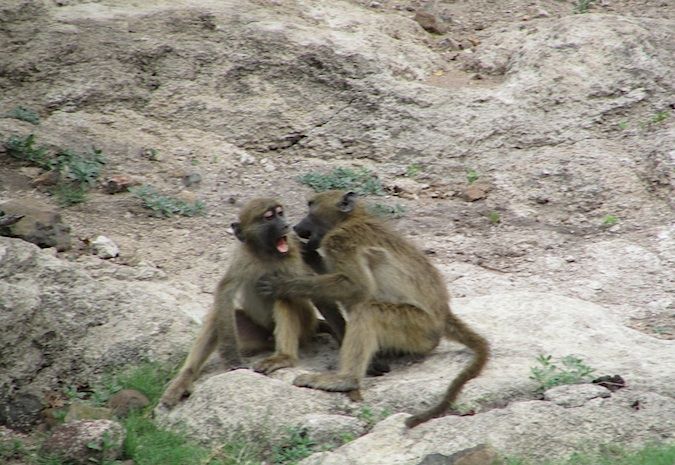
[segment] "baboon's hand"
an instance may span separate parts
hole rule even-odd
[[[280,297],[281,292],[280,291],[283,283],[283,279],[280,274],[274,273],[269,273],[260,278],[256,284],[256,288],[257,292],[264,296],[275,297]]]

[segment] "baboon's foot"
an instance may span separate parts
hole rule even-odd
[[[336,373],[320,373],[316,374],[305,374],[297,376],[292,383],[297,386],[336,392],[347,392],[357,390],[359,389],[359,380],[355,377],[348,375],[344,375]]]
[[[291,367],[295,365],[295,359],[287,355],[280,354],[282,355],[274,355],[257,362],[253,365],[253,369],[257,372],[268,374],[274,371],[282,368]]]
[[[160,404],[168,408],[172,408],[180,402],[184,397],[189,397],[192,392],[193,387],[192,382],[188,377],[180,375],[174,379],[167,388],[160,400]]]

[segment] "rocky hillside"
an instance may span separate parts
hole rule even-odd
[[[638,445],[675,438],[675,380],[671,366],[675,332],[675,5],[657,0],[418,1],[132,0],[5,0],[0,6],[0,209],[0,337],[0,410],[8,411],[26,395],[42,404],[45,394],[88,383],[108,369],[147,360],[178,362],[188,348],[236,241],[227,227],[244,201],[261,194],[282,198],[293,220],[302,217],[310,189],[300,178],[344,168],[367,173],[382,190],[366,199],[390,217],[395,227],[425,250],[444,275],[458,312],[491,340],[494,356],[486,373],[467,387],[459,403],[474,415],[440,418],[409,433],[402,428],[404,417],[432,403],[469,355],[447,342],[426,359],[395,361],[391,374],[366,380],[361,404],[337,395],[294,388],[290,381],[300,372],[335,366],[337,348],[325,339],[308,349],[301,366],[266,377],[247,371],[219,372],[216,360],[190,399],[171,412],[156,412],[159,421],[209,443],[228,436],[230,430],[253,437],[264,429],[272,436],[292,427],[314,432],[319,443],[348,433],[360,439],[305,459],[308,464],[418,464],[431,454],[448,455],[487,442],[500,453],[538,459],[567,456],[582,443]],[[582,385],[569,388],[572,401],[549,394],[543,402],[529,376],[541,355],[579,357],[600,375],[622,375],[628,386],[612,394]],[[364,422],[363,410],[395,414],[371,428],[385,413]],[[144,205],[152,190],[160,194]]]

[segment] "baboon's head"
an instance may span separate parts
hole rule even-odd
[[[318,248],[325,234],[356,213],[361,211],[362,207],[357,202],[357,195],[353,192],[349,192],[333,190],[317,194],[308,201],[309,212],[294,228],[295,232],[300,238],[308,240],[307,245],[307,249],[314,250]]]
[[[277,200],[268,198],[258,198],[250,201],[240,210],[239,221],[231,224],[233,230],[237,238],[255,252],[260,252],[274,256],[286,256],[290,250],[288,238],[289,226],[285,219],[283,206]]]

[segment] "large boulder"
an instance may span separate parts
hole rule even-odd
[[[538,355],[552,355],[555,359],[572,354],[596,370],[593,376],[621,374],[629,387],[614,400],[607,400],[607,405],[616,406],[616,415],[623,414],[626,402],[644,397],[653,408],[649,412],[635,411],[637,424],[644,426],[646,421],[663,422],[660,433],[675,432],[667,420],[671,407],[675,375],[670,368],[675,342],[653,338],[624,326],[620,320],[598,305],[557,295],[516,292],[485,297],[453,300],[455,312],[488,338],[492,347],[492,357],[485,372],[467,385],[457,403],[460,410],[477,412],[477,431],[484,431],[495,418],[504,418],[504,429],[513,428],[513,423],[503,409],[506,404],[515,409],[544,405],[540,418],[550,415],[563,417],[568,414],[560,404],[597,406],[610,392],[601,387],[589,387],[572,395],[570,401],[532,402],[522,401],[538,398],[537,383],[530,379],[531,369],[538,366]],[[299,367],[281,370],[268,377],[242,370],[202,377],[196,384],[192,396],[170,412],[158,409],[157,416],[163,425],[183,431],[202,441],[213,441],[242,434],[252,439],[262,430],[274,438],[289,428],[310,428],[310,414],[336,414],[363,418],[366,411],[375,422],[390,413],[403,412],[414,413],[438,401],[450,381],[469,360],[471,354],[454,343],[444,342],[428,357],[416,363],[406,360],[394,362],[392,371],[385,376],[365,379],[362,391],[363,403],[349,402],[343,394],[322,392],[291,386],[293,377],[306,370],[324,370],[335,366],[337,355],[334,350],[307,350],[302,354]],[[471,447],[485,441],[487,437],[473,435],[464,442],[451,443],[453,447]],[[460,430],[468,420],[453,417],[429,422],[455,425]],[[445,448],[436,450],[429,446],[428,451],[443,453],[456,449]],[[666,406],[661,417],[651,418],[660,412],[658,405]],[[549,397],[553,399],[562,396],[553,390]],[[519,445],[518,452],[530,452]],[[564,432],[574,437],[574,429]],[[417,448],[411,457],[419,457]],[[585,411],[579,410],[580,419]],[[568,450],[561,446],[559,452]]]
[[[7,401],[23,391],[39,395],[50,389],[59,389],[71,385],[92,383],[95,375],[110,368],[136,364],[146,359],[166,360],[180,356],[190,344],[196,327],[189,313],[204,312],[208,305],[193,288],[189,294],[161,278],[139,281],[147,270],[111,264],[94,257],[84,257],[82,263],[71,263],[22,240],[0,237],[0,325],[2,332],[0,343],[0,401]]]

